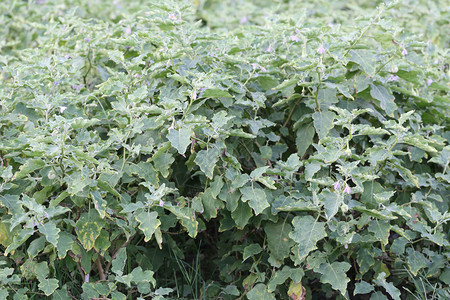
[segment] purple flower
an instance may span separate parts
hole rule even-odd
[[[388,78],[388,81],[398,81],[399,79],[399,77],[398,76],[394,74],[395,75],[393,75]]]
[[[298,42],[299,40],[300,39],[296,36],[292,35],[293,36],[290,36],[291,41]]]
[[[34,220],[33,222],[33,227],[34,229],[37,225],[37,224]]]
[[[339,190],[341,186],[339,182],[337,180],[333,185],[333,186],[335,190]]]
[[[78,84],[80,85],[74,85],[71,87],[75,90],[80,91],[81,87],[82,89],[82,84]]]
[[[48,220],[49,216],[48,213],[46,213],[44,214],[45,218],[47,218]]]
[[[402,54],[404,56],[406,56],[408,53],[406,49],[403,49]]]
[[[265,68],[261,66],[260,67],[261,71],[263,72],[267,72],[266,68]]]
[[[248,22],[247,16],[246,18],[245,16],[240,19],[240,24],[244,24]]]
[[[159,206],[162,207],[164,206],[164,203],[161,199],[159,202]]]
[[[272,52],[273,50],[270,44],[266,51],[268,52]]]
[[[348,187],[347,183],[344,189],[344,193],[346,193],[350,195],[351,194],[351,190],[349,186]]]
[[[177,20],[177,18],[175,14],[173,13],[169,13],[169,19],[173,20],[173,21]]]
[[[68,54],[64,56],[66,57],[64,58],[69,59],[70,57],[70,55]]]
[[[86,37],[84,40],[89,43],[91,41],[90,38]]]
[[[194,90],[192,95],[192,99],[195,100],[197,99],[197,95],[196,90]]]
[[[258,64],[254,63],[252,63],[253,70],[255,70],[258,66]]]
[[[345,249],[348,249],[348,244],[345,244],[344,248],[345,246]]]
[[[196,215],[194,210],[193,215],[193,219],[196,220]]]
[[[129,27],[127,27],[125,31],[126,34],[129,35],[131,34],[131,28]]]
[[[427,86],[430,86],[433,82],[433,80],[432,79],[428,79],[427,82]]]
[[[317,52],[317,53],[322,54],[326,53],[325,52],[325,50],[323,46],[322,45],[318,47]]]

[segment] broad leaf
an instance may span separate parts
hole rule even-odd
[[[249,203],[250,207],[254,210],[255,214],[256,215],[260,214],[265,208],[269,207],[269,202],[268,204],[266,194],[263,189],[257,187],[251,186],[249,187],[245,187],[240,189],[240,190],[242,194],[242,201],[249,201]]]
[[[319,222],[311,216],[307,215],[307,216],[300,217],[298,216],[294,218],[292,222],[294,229],[289,235],[298,245],[298,249],[295,253],[299,261],[302,261],[308,254],[310,252],[317,249],[316,243],[323,238],[327,236],[325,229],[325,223]]]
[[[180,154],[184,154],[191,141],[192,130],[186,127],[183,127],[177,130],[175,129],[170,129],[168,134],[167,137],[171,144]]]
[[[92,210],[88,213],[83,213],[80,217],[76,224],[76,231],[78,238],[82,245],[87,251],[93,248],[95,241],[100,234],[103,227],[104,223],[103,221],[95,210]]]
[[[332,288],[340,291],[342,295],[345,295],[347,288],[347,283],[351,280],[346,276],[346,272],[350,269],[351,265],[346,262],[333,262],[332,264],[326,263],[322,264],[317,271],[319,273],[323,275],[319,278],[321,282],[331,284]]]
[[[139,223],[139,229],[141,229],[145,236],[144,240],[145,242],[149,241],[156,230],[161,224],[161,222],[158,218],[158,213],[156,212],[143,212],[141,213],[135,217],[136,219]]]
[[[217,148],[213,147],[212,147],[205,150],[202,150],[198,152],[196,157],[195,159],[195,163],[199,166],[201,170],[208,178],[212,180],[215,166],[219,158],[219,152]]]

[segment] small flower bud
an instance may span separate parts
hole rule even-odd
[[[318,47],[317,52],[317,53],[322,54],[326,53],[325,52],[325,49],[322,45]]]

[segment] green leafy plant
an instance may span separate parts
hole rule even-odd
[[[0,299],[167,299],[171,298],[220,299],[308,299],[368,297],[372,299],[449,299],[449,245],[449,143],[448,16],[444,1],[420,1],[362,2],[358,7],[339,1],[241,1],[151,2],[58,1],[0,2],[1,135],[0,228]]]

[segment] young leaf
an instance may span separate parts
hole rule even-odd
[[[135,217],[138,222],[140,223],[139,227],[143,232],[145,236],[144,241],[146,242],[150,240],[156,229],[160,226],[161,222],[158,218],[158,213],[156,212],[143,212],[141,213]]]

